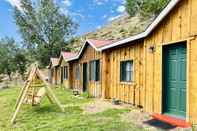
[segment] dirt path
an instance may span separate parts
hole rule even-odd
[[[150,114],[145,112],[143,112],[139,109],[136,108],[131,105],[125,104],[118,105],[114,105],[108,100],[95,99],[93,102],[83,105],[82,108],[84,111],[84,113],[90,114],[94,114],[105,111],[105,110],[112,109],[123,109],[127,108],[131,109],[131,111],[127,113],[122,114],[121,117],[122,121],[128,122],[129,123],[134,124],[138,127],[147,130],[156,131],[160,130],[177,131],[190,131],[191,129],[192,128],[187,129],[179,128],[170,125],[156,120],[153,120]]]
[[[95,99],[93,102],[87,104],[82,107],[84,111],[84,113],[90,114],[94,114],[100,112],[102,112],[109,109],[120,109],[129,108],[130,105],[114,105],[108,100]]]

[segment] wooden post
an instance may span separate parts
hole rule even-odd
[[[16,109],[13,116],[11,120],[11,124],[13,124],[16,118],[17,114],[18,113],[23,102],[29,87],[30,86],[33,79],[33,77],[36,71],[36,68],[34,68],[31,73],[28,79],[26,84],[22,90],[21,93],[23,94],[20,95],[18,100],[17,101],[16,105]]]
[[[67,88],[72,89],[72,83],[73,79],[72,68],[72,63],[68,63],[68,85],[69,87]]]
[[[24,95],[24,92],[25,88],[29,88],[27,87],[31,85],[29,84],[33,81],[33,77],[36,71],[36,68],[33,68],[32,70],[28,72],[28,77],[26,82],[25,83],[25,84],[22,89],[16,103],[15,108],[16,109],[22,96],[23,93]]]
[[[102,58],[102,99],[104,99],[108,97],[107,94],[107,87],[108,89],[107,85],[107,81],[108,67],[107,68],[108,64],[107,54],[108,53],[104,52],[101,54],[103,55]]]
[[[49,92],[49,96],[54,100],[57,105],[61,110],[63,113],[64,111],[64,109],[59,101],[56,97],[53,92],[49,86],[46,87],[48,94]]]
[[[51,88],[50,87],[49,83],[46,82],[42,74],[39,70],[37,70],[37,74],[42,81],[43,81],[46,86],[47,93],[49,97],[51,97],[50,101],[51,100],[55,100],[54,101],[61,110],[63,113],[64,111],[64,109],[59,101],[54,94]]]
[[[13,116],[11,120],[11,123],[12,125],[15,121],[17,114],[19,111],[23,101],[24,101],[24,99],[28,89],[28,87],[26,87],[23,94],[22,93],[21,99],[20,99],[18,104],[16,108],[16,111],[15,111]]]

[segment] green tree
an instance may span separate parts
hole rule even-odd
[[[136,14],[137,12],[138,14],[141,5],[143,1],[144,0],[126,0],[126,4],[125,5],[127,13],[131,16],[135,16]]]
[[[6,38],[0,40],[0,64],[1,62],[0,67],[0,73],[5,74],[7,74],[8,75],[10,80],[12,80],[11,74],[16,71],[17,68],[16,67],[14,62],[15,60],[15,55],[17,51],[17,47],[15,43],[14,39],[6,37]]]
[[[14,58],[14,63],[18,72],[22,77],[23,80],[25,80],[25,73],[27,69],[27,65],[29,64],[29,61],[27,57],[26,56],[27,54],[25,50],[23,49],[21,49],[19,48],[16,53],[15,57]]]
[[[144,1],[141,7],[141,12],[142,16],[149,16],[158,15],[161,11],[167,4],[169,1],[170,0],[144,0]]]
[[[39,61],[42,65],[46,66],[48,64],[50,57],[54,56],[58,56],[60,51],[62,47],[66,48],[68,44],[66,42],[73,34],[77,26],[73,22],[69,16],[64,13],[62,13],[60,8],[57,6],[53,0],[40,0],[35,3],[32,3],[31,0],[22,0],[21,3],[22,11],[15,8],[14,18],[15,18],[16,23],[18,26],[26,47],[30,50],[32,57],[36,57],[34,58]]]
[[[25,74],[28,63],[29,62],[26,56],[26,50],[21,48],[15,41],[13,38],[10,38],[6,37],[0,40],[0,73],[1,74],[7,74],[9,76],[10,82],[12,79],[12,74],[18,71],[18,72],[24,79],[24,74]]]
[[[155,15],[158,15],[162,9],[166,6],[169,1],[170,0],[126,0],[126,4],[125,5],[127,13],[131,16],[133,16],[137,14],[135,13],[140,13],[143,17],[147,17]]]

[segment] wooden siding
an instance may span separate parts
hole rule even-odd
[[[81,93],[83,89],[83,63],[87,63],[88,67],[87,65],[88,71],[88,93],[91,95],[89,96],[97,97],[101,97],[101,73],[100,76],[100,81],[97,82],[93,81],[89,81],[89,62],[93,60],[100,60],[100,73],[102,69],[102,66],[101,53],[96,51],[95,49],[88,45],[84,50],[84,53],[83,51],[82,55],[79,60],[72,62],[73,81],[72,84],[73,88],[79,90]],[[80,65],[80,80],[76,80],[76,75],[75,77],[76,73],[75,72],[78,65]]]
[[[52,84],[56,84],[57,78],[56,80],[57,76],[56,78],[56,72],[55,68],[51,68],[50,71],[51,71],[50,76],[51,74],[51,82]]]
[[[57,83],[58,85],[61,84],[61,69],[59,65],[56,69],[57,71]]]
[[[76,77],[76,73],[75,72],[77,67],[79,63],[76,61],[69,63],[72,64],[72,87],[74,90],[78,90],[78,91],[82,92],[82,88],[80,84],[80,80],[77,80]],[[81,68],[80,67],[80,69],[81,69]]]
[[[88,73],[89,71],[89,62],[93,60],[100,60],[100,73],[103,75],[100,75],[100,81],[98,82],[89,81],[88,77],[88,91],[91,96],[98,97],[106,98],[110,99],[114,98],[126,103],[130,103],[134,105],[142,107],[146,112],[162,113],[162,96],[163,92],[162,79],[163,74],[162,70],[163,60],[162,62],[163,46],[165,45],[177,43],[184,41],[187,43],[187,103],[186,120],[196,124],[197,122],[197,111],[196,113],[197,105],[197,84],[196,80],[197,76],[197,56],[197,7],[197,0],[182,0],[166,17],[154,30],[150,35],[143,40],[135,41],[131,43],[128,43],[123,46],[119,46],[115,48],[112,48],[102,52],[98,52],[94,50],[91,46],[87,46],[79,59],[79,60],[69,62],[69,75],[70,77],[69,82],[71,87],[80,91],[81,93],[83,90],[83,63],[88,63]],[[134,81],[129,83],[120,82],[120,62],[127,60],[133,60],[134,68]],[[80,66],[80,80],[76,80],[75,72],[78,65]],[[151,53],[150,47],[154,47],[154,49]],[[59,74],[56,79],[60,80]]]
[[[65,67],[63,66],[67,66],[68,68],[68,79],[64,79],[63,77],[63,86],[68,89],[71,89],[72,88],[71,84],[72,80],[70,79],[73,77],[70,77],[71,73],[71,71],[69,63],[67,62],[63,59],[61,59],[60,65],[60,69],[63,68]],[[61,73],[65,73],[60,71],[60,76],[64,77],[65,76],[61,75]],[[61,81],[61,78],[60,79]]]
[[[143,65],[143,43],[142,42],[138,42],[134,43],[130,43],[131,45],[132,46],[127,46],[119,48],[118,48],[108,51],[109,53],[107,54],[108,58],[106,62],[109,62],[106,64],[107,68],[105,71],[107,74],[106,78],[108,82],[106,83],[107,85],[105,89],[106,98],[110,98],[110,99],[114,98],[123,101],[121,102],[130,103],[134,105],[141,106],[142,106],[143,102],[142,103],[143,91]],[[134,74],[133,72],[134,81],[132,82],[121,82],[120,79],[120,61],[131,60],[133,61]]]
[[[56,85],[58,82],[59,77],[58,76],[58,67],[54,67],[50,69],[51,74],[50,72],[51,77],[50,75],[51,79],[51,82],[50,80],[51,84],[52,84]]]
[[[197,35],[197,12],[196,8],[197,4],[196,0],[182,0],[175,8],[160,24],[154,31],[154,32],[145,39],[144,46],[145,58],[144,65],[145,63],[144,72],[145,72],[144,81],[145,94],[144,103],[144,110],[150,112],[162,113],[162,64],[163,66],[162,59],[162,49],[164,45],[177,43],[182,41],[186,41],[187,43],[187,82],[187,121],[194,122],[192,123],[197,123],[197,113],[195,110],[197,107],[197,93],[193,93],[197,91],[197,85],[194,79],[197,77],[197,67],[191,65],[196,65],[197,57],[197,41],[195,35]],[[155,46],[155,52],[150,54],[149,50],[150,46]]]
[[[163,91],[162,80],[162,50],[164,45],[172,44],[181,42],[186,41],[187,45],[187,103],[186,120],[193,123],[197,123],[197,114],[196,110],[197,106],[197,81],[196,83],[197,73],[197,64],[197,9],[197,0],[182,0],[166,17],[149,36],[144,39],[144,42],[138,43],[140,42],[130,43],[123,47],[123,46],[110,49],[104,52],[102,56],[103,62],[103,69],[102,73],[103,77],[102,81],[103,93],[103,98],[115,98],[127,103],[142,106],[145,111],[157,113],[162,113],[162,95]],[[134,60],[134,83],[120,83],[120,61],[123,60]],[[150,51],[150,47],[155,47],[153,52]]]

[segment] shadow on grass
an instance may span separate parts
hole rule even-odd
[[[143,122],[145,124],[158,128],[164,130],[171,130],[176,128],[176,126],[173,126],[167,123],[165,123],[161,121],[153,119]]]
[[[47,113],[52,112],[60,112],[56,106],[57,105],[50,106],[52,105],[47,105],[43,106],[37,106],[33,107],[33,111],[39,114]]]
[[[40,114],[51,113],[61,113],[61,110],[55,105],[44,105],[46,106],[41,106],[33,107],[33,112]],[[80,107],[81,106],[70,106],[63,108],[66,110],[62,113],[67,114],[72,114],[75,113],[73,114],[80,113],[83,111]]]

